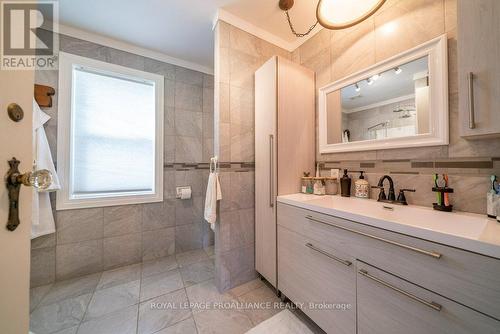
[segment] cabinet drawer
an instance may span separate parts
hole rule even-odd
[[[356,273],[353,259],[331,247],[300,235],[286,228],[279,226],[278,231],[278,289],[298,305],[303,304],[301,309],[327,333],[349,334],[355,333],[356,327],[355,301],[356,283]],[[310,303],[315,304],[312,308]]]
[[[500,333],[500,322],[464,306],[383,271],[361,262],[357,262],[357,299],[358,321],[358,334],[449,334],[463,334],[478,333],[485,334]]]
[[[356,258],[376,266],[423,287],[496,318],[500,320],[500,260],[400,234],[331,216],[321,214],[290,206],[284,205],[278,207],[278,224],[289,227],[309,237],[342,250]]]

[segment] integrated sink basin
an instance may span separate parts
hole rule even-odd
[[[378,202],[374,200],[366,200],[354,198],[346,198],[335,196],[311,199],[310,203],[318,206],[356,213],[365,216],[389,221],[405,225],[428,229],[438,232],[448,233],[460,235],[466,237],[478,238],[483,232],[487,224],[487,218],[458,213],[447,213],[434,210],[426,207],[396,205]]]
[[[495,257],[500,258],[500,223],[483,215],[458,212],[442,212],[426,207],[411,205],[406,206],[379,202],[373,200],[336,196],[320,196],[301,194],[278,196],[278,202],[300,207],[321,213],[413,236]]]

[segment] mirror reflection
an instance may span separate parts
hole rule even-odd
[[[429,110],[430,106],[429,93],[429,80],[428,57],[423,57],[406,63],[352,84],[341,89],[327,94],[327,113],[328,131],[327,140],[329,144],[414,136],[418,134],[426,134],[430,132]]]

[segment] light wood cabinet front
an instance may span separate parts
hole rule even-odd
[[[500,12],[500,0],[458,0],[458,35],[457,39],[458,57],[459,95],[459,116],[461,135],[472,138],[477,137],[500,136]]]
[[[396,275],[486,314],[500,320],[500,260],[428,241],[389,231],[359,223],[279,203],[278,208],[278,224],[287,227],[305,235],[342,250],[353,257],[390,272]]]
[[[487,334],[500,333],[500,322],[473,310],[390,274],[361,262],[357,262],[357,290],[358,334],[467,334],[476,333]]]
[[[289,205],[278,203],[277,211],[278,231],[278,285],[281,292],[295,303],[323,302],[330,303],[353,303],[352,312],[333,310],[312,310],[305,307],[304,312],[328,333],[375,334],[407,333],[411,334],[458,333],[500,333],[500,310],[499,306],[500,290],[500,260],[447,246]]]
[[[347,255],[331,247],[331,246],[303,236],[279,225],[278,230],[278,285],[283,293],[295,303],[302,306],[303,311],[324,330],[328,333],[343,334],[352,334],[356,332],[356,285],[354,260]]]
[[[315,104],[314,77],[313,71],[281,57],[273,57],[255,72],[255,258],[256,270],[275,287],[277,287],[276,246],[276,196],[295,193],[300,191],[301,177],[304,171],[314,172],[314,108]]]

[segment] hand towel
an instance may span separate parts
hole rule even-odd
[[[52,173],[52,183],[49,188],[42,191],[35,189],[32,190],[33,201],[32,214],[32,228],[31,239],[47,234],[55,233],[55,224],[50,199],[49,192],[60,189],[60,185],[54,165],[48,141],[43,126],[51,117],[43,112],[35,101],[33,101],[33,122],[34,140],[33,144],[34,150],[34,166],[35,170],[46,169]]]
[[[209,223],[212,230],[214,231],[217,214],[217,201],[222,199],[221,189],[218,174],[217,172],[210,172],[208,182],[206,194],[204,216],[205,220]]]

